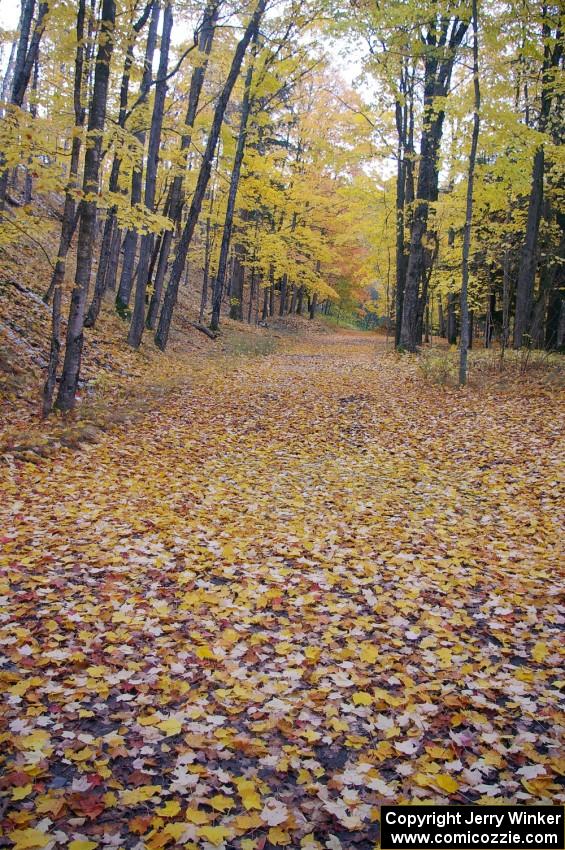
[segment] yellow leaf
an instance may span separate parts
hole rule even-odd
[[[233,825],[239,830],[249,830],[256,829],[265,825],[258,812],[255,812],[250,814],[240,814],[233,819]]]
[[[168,801],[165,805],[155,810],[158,814],[163,817],[173,817],[179,814],[180,810],[180,804],[176,801]]]
[[[143,726],[156,725],[160,722],[157,714],[150,715],[142,717],[137,719],[137,723]]]
[[[215,656],[209,646],[205,645],[204,646],[200,646],[196,648],[195,653],[200,659],[209,659],[214,660]]]
[[[421,773],[418,773],[413,776],[415,782],[419,785],[426,787],[431,785],[434,781],[436,777],[426,775]]]
[[[378,657],[379,653],[377,648],[373,645],[369,643],[363,644],[360,652],[360,656],[361,660],[371,664],[375,663]]]
[[[26,749],[41,749],[49,742],[50,738],[49,734],[42,730],[37,730],[30,734],[19,738],[19,743]]]
[[[164,833],[172,836],[174,840],[178,841],[189,825],[189,824],[181,822],[177,822],[165,825]]]
[[[543,662],[545,658],[549,653],[549,649],[546,643],[538,641],[534,646],[532,652],[532,656],[536,662]]]
[[[234,805],[234,800],[233,798],[218,794],[211,798],[208,802],[210,806],[218,811],[224,812],[233,807]]]
[[[439,786],[442,789],[449,793],[452,793],[458,790],[459,786],[457,782],[451,776],[444,774],[439,774],[434,777],[435,784]]]
[[[12,800],[19,800],[23,799],[31,793],[33,789],[33,785],[34,784],[30,783],[26,785],[14,788],[12,795]]]
[[[90,748],[86,747],[76,752],[66,753],[68,757],[75,761],[81,762],[82,761],[86,761],[94,756],[94,751]]]
[[[352,697],[353,703],[357,706],[361,705],[363,706],[367,706],[371,705],[373,701],[373,697],[367,692],[360,691],[354,693]]]
[[[450,649],[446,648],[441,648],[435,651],[435,653],[440,660],[442,669],[444,669],[450,666],[452,661],[452,654]]]
[[[78,839],[70,842],[68,846],[68,850],[93,850],[98,846],[98,842],[88,840]]]
[[[14,844],[13,850],[29,850],[29,848],[42,848],[52,840],[48,835],[38,829],[30,828],[19,830],[15,830],[9,833],[9,837]]]
[[[317,647],[308,647],[304,650],[304,654],[307,659],[313,661],[317,661],[321,654],[321,648]]]
[[[232,836],[232,830],[221,826],[207,826],[205,827],[199,827],[198,833],[201,837],[206,838],[211,844],[219,845],[226,839]]]
[[[121,802],[125,805],[135,805],[142,802],[145,802],[150,799],[161,791],[161,786],[153,785],[149,785],[147,786],[142,786],[136,789],[130,790],[124,790],[121,795]]]
[[[186,810],[185,815],[186,820],[194,824],[199,825],[207,823],[210,821],[210,815],[203,811],[196,809],[190,808]]]
[[[182,729],[182,724],[177,718],[171,717],[167,719],[158,723],[156,727],[170,736],[175,735],[180,733]]]
[[[268,839],[271,844],[284,846],[290,844],[291,840],[289,833],[283,830],[279,827],[273,827],[269,829],[268,835]]]
[[[250,790],[241,793],[241,798],[244,806],[246,810],[253,809],[262,809],[261,797],[256,791]]]

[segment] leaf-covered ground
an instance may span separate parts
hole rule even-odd
[[[460,392],[424,385],[412,362],[381,353],[368,336],[333,336],[194,377],[144,419],[103,435],[100,442],[35,463],[16,462],[3,467],[0,680],[5,705],[0,719],[1,827],[5,846],[18,848],[263,848],[373,848],[378,837],[378,805],[388,802],[557,802],[565,799],[557,779],[563,768],[559,662],[560,586],[559,400],[553,391],[530,387]]]

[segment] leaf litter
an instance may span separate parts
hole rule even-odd
[[[375,352],[367,337],[337,335],[294,346],[293,352],[246,359],[224,374],[206,373],[126,430],[106,433],[99,443],[34,464],[18,462],[3,470],[0,667],[4,706],[0,723],[0,824],[5,844],[19,850],[67,846],[73,849],[134,848],[372,848],[378,838],[379,805],[386,803],[558,803],[565,799],[558,777],[563,773],[561,691],[560,533],[562,521],[558,475],[562,454],[558,397],[540,387],[458,392],[420,384],[413,361]]]

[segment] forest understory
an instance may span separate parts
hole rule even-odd
[[[379,832],[378,805],[395,802],[563,803],[558,630],[564,618],[559,602],[560,526],[560,392],[536,370],[500,373],[462,390],[423,379],[417,358],[394,354],[375,333],[302,333],[277,339],[278,348],[259,356],[229,357],[230,366],[189,367],[162,405],[148,397],[146,411],[126,425],[115,423],[77,450],[62,445],[53,457],[4,457],[1,595],[9,603],[0,628],[0,643],[8,661],[0,675],[6,703],[0,723],[3,833],[15,848],[175,847],[202,848],[374,848]]]

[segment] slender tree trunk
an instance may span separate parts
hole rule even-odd
[[[257,6],[235,51],[228,76],[216,104],[212,124],[208,138],[203,161],[198,177],[187,220],[178,246],[162,308],[155,340],[156,344],[162,351],[166,349],[173,313],[177,298],[179,284],[189,248],[198,219],[204,196],[210,177],[212,164],[226,107],[239,74],[245,53],[250,42],[257,31],[267,0],[258,0]]]
[[[438,161],[444,121],[444,109],[438,105],[438,98],[446,98],[449,92],[452,71],[457,50],[469,25],[457,19],[442,18],[439,22],[430,22],[425,40],[426,46],[424,69],[424,120],[421,138],[421,147],[416,200],[411,226],[409,255],[405,282],[400,339],[400,348],[409,351],[416,351],[417,343],[419,289],[425,273],[425,244],[431,205],[438,199]]]
[[[30,113],[33,119],[37,118],[37,104],[38,92],[39,70],[39,50],[35,60],[29,108]],[[31,156],[28,160],[28,167],[26,168],[24,188],[24,204],[30,204],[32,200],[33,182],[32,173],[30,167],[32,161]]]
[[[413,184],[412,188],[412,197],[407,197],[410,193],[409,183],[413,181],[411,157],[413,141],[413,101],[408,64],[408,59],[404,59],[402,63],[400,74],[400,91],[402,95],[402,100],[397,100],[395,106],[395,116],[398,141],[397,150],[396,211],[396,271],[395,294],[395,344],[397,348],[400,343],[401,322],[402,316],[407,267],[407,258],[405,250],[406,203],[413,201]]]
[[[154,212],[160,146],[167,86],[166,78],[173,20],[172,2],[168,0],[165,6],[160,48],[160,57],[158,71],[158,81],[155,88],[154,104],[149,139],[146,174],[145,197],[145,207],[150,212]],[[134,305],[128,337],[128,344],[137,349],[141,343],[145,320],[145,307],[147,286],[149,275],[149,266],[153,243],[153,233],[142,235]]]
[[[116,8],[114,0],[103,0],[100,27],[100,36],[95,68],[93,91],[90,105],[83,182],[83,191],[88,200],[81,201],[80,220],[77,248],[77,260],[74,288],[72,294],[67,328],[65,358],[56,405],[64,412],[74,407],[80,372],[83,338],[83,328],[84,314],[90,278],[96,227],[97,200],[102,146],[102,136],[105,124],[110,66],[114,43],[113,34]]]
[[[234,320],[243,321],[243,302],[244,280],[244,267],[242,262],[243,250],[243,246],[239,244],[235,246],[235,253],[232,274],[232,279],[229,317]]]
[[[193,130],[209,58],[213,43],[220,5],[219,0],[212,0],[206,7],[199,36],[199,48],[204,60],[192,72],[185,122],[188,131],[182,135],[180,148],[182,156],[181,171],[174,177],[170,192],[170,205],[169,216],[174,223],[170,231],[164,232],[155,281],[147,315],[147,327],[153,330],[157,322],[167,267],[173,239],[174,228],[180,224],[184,200],[183,182]]]
[[[24,2],[21,7],[19,20],[17,30],[20,36],[12,42],[9,56],[2,84],[0,95],[0,99],[3,103],[7,103],[11,97],[18,45],[21,38],[24,24],[24,16],[27,4]],[[0,112],[0,116],[5,117],[3,108]],[[29,28],[27,37],[29,38]]]
[[[210,213],[207,217],[205,227],[205,245],[203,279],[199,316],[199,322],[203,323],[204,319],[204,315],[208,299],[208,289],[210,268],[211,252],[211,214],[214,198],[213,192],[211,193],[210,202]]]
[[[468,298],[469,259],[471,239],[475,166],[480,127],[480,93],[478,51],[478,21],[477,0],[472,0],[473,56],[474,111],[473,118],[473,127],[468,172],[466,202],[466,214],[463,239],[462,260],[462,276],[460,302],[461,329],[460,340],[459,383],[463,387],[467,381],[467,358],[471,339]]]
[[[535,151],[533,162],[531,191],[530,193],[525,237],[521,253],[516,290],[515,320],[514,327],[514,349],[530,344],[530,327],[532,316],[533,297],[537,265],[539,227],[544,193],[544,168],[545,156],[544,147],[542,143]],[[544,41],[544,57],[542,69],[541,102],[538,130],[543,134],[546,130],[554,92],[556,70],[560,64],[563,52],[563,35],[558,27],[555,38],[551,44],[551,28],[547,19],[548,7],[543,5],[543,18],[542,33]]]
[[[66,266],[66,259],[76,224],[76,205],[72,192],[77,184],[81,145],[81,133],[85,119],[85,110],[82,105],[82,90],[84,74],[84,29],[86,9],[84,0],[79,0],[76,27],[76,46],[73,96],[75,120],[75,132],[72,139],[69,177],[66,190],[58,254],[50,285],[44,297],[46,303],[53,297],[50,353],[46,379],[43,389],[42,411],[44,418],[51,412],[61,348],[61,314],[62,290]]]
[[[248,324],[251,324],[252,317],[253,311],[253,306],[255,297],[256,279],[256,275],[255,268],[253,265],[251,272],[250,282],[249,289],[249,299],[247,315],[247,320]]]
[[[442,297],[440,294],[438,301],[438,313],[439,333],[440,337],[445,338],[446,336],[446,325],[443,307]]]
[[[146,324],[148,328],[154,329],[157,322],[166,271],[173,239],[174,227],[180,225],[182,211],[184,204],[183,182],[192,138],[192,134],[208,62],[208,58],[211,52],[220,6],[219,0],[213,0],[206,5],[199,36],[199,46],[202,57],[201,63],[196,66],[192,72],[185,124],[186,129],[181,138],[181,156],[180,173],[175,174],[169,194],[169,216],[173,223],[172,229],[165,231],[163,236],[153,291],[150,301]]]
[[[35,8],[35,0],[23,0],[20,21],[20,32],[16,54],[10,101],[10,106],[18,108],[22,107],[33,69],[37,59],[41,39],[45,28],[48,9],[48,2],[41,2],[38,8],[37,18],[32,33],[31,30]],[[0,214],[4,210],[6,195],[8,186],[9,170],[4,167],[5,157],[0,151]]]
[[[261,319],[264,323],[267,319],[268,315],[269,293],[269,287],[265,287],[263,295],[263,302]]]
[[[287,282],[288,278],[286,274],[283,274],[280,284],[280,291],[279,312],[279,316],[284,316],[286,308],[287,286]]]
[[[304,288],[304,286],[300,286],[298,292],[297,314],[302,315],[303,311]]]
[[[86,316],[84,326],[89,328],[94,327],[98,317],[104,294],[107,288],[115,292],[120,247],[122,239],[117,219],[117,205],[111,205],[105,220],[103,237],[94,289],[93,297]],[[134,56],[135,38],[146,24],[154,3],[150,0],[141,16],[132,27],[132,38],[128,46],[125,57],[120,88],[120,102],[117,126],[124,129],[128,115],[127,111],[130,77]],[[121,162],[119,155],[115,154],[113,159],[111,172],[109,180],[109,193],[118,193]]]
[[[547,314],[544,343],[547,350],[559,350],[562,346],[562,337],[560,340],[560,329],[564,312],[564,295],[563,280],[559,278],[560,272],[560,268],[554,267],[553,286],[549,293],[547,309]],[[565,255],[565,247],[562,236],[560,253],[560,264],[564,263]]]
[[[129,228],[123,241],[123,260],[119,286],[116,298],[116,308],[119,314],[126,315],[129,307],[133,278],[138,239],[138,234],[136,228]],[[153,0],[144,61],[144,67],[138,100],[138,104],[146,104],[152,80],[153,59],[157,41],[157,35],[160,12],[159,0]],[[134,135],[138,143],[141,154],[139,163],[133,168],[131,190],[131,207],[141,204],[143,188],[143,152],[145,147],[146,135],[145,128],[137,131]]]
[[[457,323],[455,311],[456,297],[455,293],[448,293],[447,300],[447,338],[449,345],[455,345],[457,342]]]
[[[529,334],[532,311],[533,294],[537,264],[537,246],[543,196],[544,162],[544,149],[541,145],[536,151],[534,158],[531,189],[529,200],[525,239],[522,248],[516,288],[515,322],[514,327],[514,348],[518,349],[524,345],[528,345],[530,341]]]
[[[309,317],[312,321],[315,317],[317,306],[317,292],[314,292],[311,299],[309,311]]]
[[[213,307],[210,328],[216,332],[219,326],[221,305],[225,276],[225,272],[231,237],[235,205],[244,155],[247,135],[247,125],[251,107],[251,86],[253,74],[254,59],[252,58],[246,73],[238,137],[236,149],[228,194],[228,199],[217,273],[215,278],[214,285]],[[243,285],[242,270],[241,276],[236,279],[235,274],[231,279]],[[257,30],[253,37],[252,52],[255,53]],[[236,317],[241,319],[241,293],[236,297],[240,297],[240,305]],[[238,265],[240,265],[240,257],[238,257]]]

